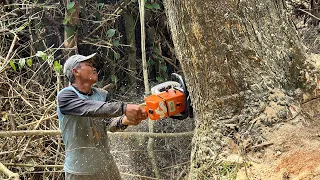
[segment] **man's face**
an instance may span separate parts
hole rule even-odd
[[[77,80],[78,78],[81,82],[85,83],[85,82],[93,84],[97,82],[98,80],[98,74],[96,70],[97,69],[93,67],[93,63],[89,60],[88,60],[80,63],[80,67],[76,69],[75,70],[75,76]]]

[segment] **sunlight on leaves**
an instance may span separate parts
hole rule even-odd
[[[2,120],[1,118],[2,121],[7,121],[8,119],[8,113],[4,112],[1,112],[2,116]]]
[[[60,72],[61,70],[61,65],[58,61],[54,61],[54,69],[56,72]]]
[[[42,58],[43,60],[47,60],[48,58],[47,54],[42,51],[37,51],[36,56]]]
[[[67,10],[69,10],[73,8],[74,8],[75,4],[75,2],[73,0],[71,3],[70,1],[67,5]]]
[[[19,60],[19,64],[17,65],[19,65],[19,69],[21,69],[25,66],[26,62],[26,60],[27,59],[23,58]]]
[[[15,63],[12,61],[10,61],[9,65],[10,63],[10,65],[14,70],[15,72],[17,69]]]
[[[26,63],[29,67],[31,67],[33,63],[32,59],[28,59],[27,58]]]

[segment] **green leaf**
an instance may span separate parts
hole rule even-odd
[[[63,23],[64,25],[68,25],[66,24],[71,20],[71,16],[68,16],[68,15],[64,18]]]
[[[36,55],[37,57],[41,57],[43,60],[47,60],[48,58],[47,54],[42,51],[37,51]]]
[[[113,43],[114,46],[119,46],[120,42],[119,44],[119,40],[114,40]]]
[[[15,63],[12,61],[10,61],[9,65],[10,63],[10,65],[14,70],[15,72],[17,69]]]
[[[19,69],[21,69],[25,66],[26,60],[27,59],[23,58],[19,60],[19,64],[17,65],[19,65]]]
[[[109,29],[107,32],[107,36],[109,37],[113,37],[115,34],[116,30],[114,29]]]
[[[77,9],[72,9],[67,11],[71,14],[75,12],[76,10]]]
[[[137,0],[131,0],[132,4],[133,3],[137,2]]]
[[[121,92],[125,92],[126,90],[125,86],[122,86],[120,89]]]
[[[8,119],[8,113],[4,112],[0,113],[2,114],[2,121],[7,121]]]
[[[115,52],[114,53],[114,58],[117,60],[121,58],[119,57],[121,57],[119,53]]]
[[[58,61],[54,61],[54,69],[56,72],[60,72],[61,70],[61,65]]]
[[[67,10],[69,10],[73,8],[74,8],[75,4],[75,3],[76,2],[72,1],[68,3],[67,6]]]
[[[117,82],[118,80],[117,76],[115,75],[111,75],[111,81],[113,82]]]
[[[98,10],[102,9],[102,8],[104,5],[104,3],[98,3],[97,6]]]
[[[149,58],[147,62],[148,65],[151,66],[155,64],[154,60],[150,58]]]
[[[153,9],[153,8],[152,4],[147,4],[146,2],[145,7],[148,9]]]
[[[155,46],[153,46],[152,49],[159,54],[161,54],[160,51],[159,47]]]
[[[162,65],[161,67],[160,65],[160,70],[165,71],[167,70],[167,66],[166,65]]]
[[[159,76],[155,78],[157,79],[156,80],[159,82],[163,82],[165,80],[161,77]]]
[[[157,10],[161,9],[160,5],[157,3],[153,3],[152,6],[153,9],[159,9]]]
[[[27,58],[26,63],[29,67],[31,67],[33,63],[32,59],[28,59]]]

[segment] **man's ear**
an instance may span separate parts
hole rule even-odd
[[[73,67],[72,72],[74,75],[75,76],[79,75],[78,70],[74,68]]]

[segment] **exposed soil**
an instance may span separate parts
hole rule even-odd
[[[303,105],[299,114],[293,119],[287,122],[276,125],[276,127],[265,129],[265,136],[268,141],[265,147],[263,147],[259,150],[246,153],[246,161],[249,165],[240,169],[236,179],[242,180],[246,179],[257,180],[316,180],[320,179],[320,120],[319,116],[320,108],[319,109],[320,100],[316,99]]]

